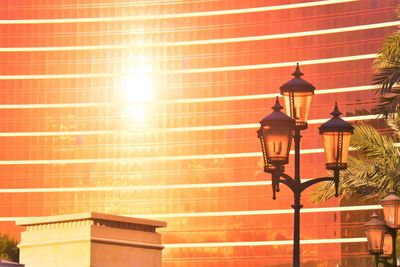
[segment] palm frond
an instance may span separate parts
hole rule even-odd
[[[398,110],[394,113],[390,113],[393,115],[387,118],[386,122],[390,127],[396,134],[399,139],[400,137],[400,110]]]
[[[373,126],[366,124],[359,124],[355,126],[354,133],[351,140],[351,146],[360,153],[365,154],[368,158],[372,159],[377,158],[389,160],[394,157],[398,154],[398,150],[395,146],[392,138],[384,135],[377,131]]]
[[[367,172],[359,173],[354,173],[350,171],[346,171],[341,174],[339,186],[339,192],[340,196],[350,197],[354,199],[366,199],[375,198],[383,194],[387,189],[391,187],[390,179],[385,176],[383,176],[378,172],[375,171],[371,173]],[[334,186],[334,182],[327,182],[325,183],[317,184],[311,191],[310,195],[312,203],[318,203],[323,202],[333,197],[335,193]]]
[[[393,66],[399,66],[400,60],[400,32],[396,32],[386,37],[386,39],[385,39],[381,49],[378,51],[378,55],[376,60],[374,61],[373,66],[376,72],[380,72],[383,69],[389,68]]]
[[[333,182],[324,182],[322,183],[316,184],[312,189],[310,193],[310,197],[312,202],[315,203],[319,203],[324,202],[334,197],[335,193],[334,184]],[[343,191],[341,187],[339,187],[339,192],[341,196],[343,195]]]
[[[386,120],[387,119],[390,118],[394,113],[398,113],[400,110],[400,91],[399,89],[395,89],[391,88],[392,93],[388,95],[382,96],[379,98],[377,106],[374,108],[373,112],[378,114],[382,114]]]
[[[373,65],[375,72],[373,79],[373,84],[378,86],[377,92],[382,96],[379,100],[376,110],[379,114],[383,114],[387,118],[388,114],[395,112],[399,109],[400,97],[400,91],[396,87],[400,81],[400,33],[397,32],[387,37],[381,49],[378,53],[378,56]],[[387,94],[392,94],[388,96]]]
[[[396,12],[395,10],[397,18],[400,19],[400,6],[399,4],[396,8]]]
[[[395,85],[400,82],[400,66],[391,66],[393,67],[389,67],[381,69],[378,73],[374,74],[373,80],[373,84],[379,86],[377,92],[382,95],[389,93],[394,93],[392,90],[394,85]]]
[[[339,185],[339,192],[340,196],[344,196],[351,197],[355,199],[366,199],[373,198],[377,196],[381,190],[377,185],[377,184],[369,182],[369,178],[376,175],[363,174],[366,176],[364,178],[360,179],[361,176],[359,174],[357,177],[349,175],[341,175],[341,179]],[[335,195],[334,182],[327,182],[325,183],[317,184],[311,191],[310,195],[312,203],[318,203],[326,201],[331,198]]]

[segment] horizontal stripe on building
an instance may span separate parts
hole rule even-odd
[[[262,157],[262,152],[245,152],[243,153],[212,154],[194,155],[163,156],[145,157],[114,158],[95,158],[73,159],[53,159],[31,160],[0,160],[0,166],[5,165],[36,165],[59,164],[82,164],[101,163],[99,164],[108,163],[123,163],[123,164],[131,162],[144,161],[160,161],[193,160],[225,159],[241,158],[258,157]],[[321,153],[325,152],[323,148],[316,148],[312,149],[304,149],[300,150],[300,154],[312,154]],[[396,147],[400,147],[400,143],[395,143]],[[294,154],[294,150],[290,150],[290,154]]]
[[[131,49],[137,47],[163,47],[161,48],[179,46],[204,45],[219,44],[244,42],[257,41],[261,41],[277,39],[292,38],[312,36],[329,34],[333,34],[363,30],[376,29],[399,26],[400,25],[400,21],[390,21],[392,22],[387,22],[371,24],[328,29],[299,32],[276,34],[256,36],[238,37],[219,39],[214,39],[190,41],[164,42],[157,43],[151,42],[148,43],[142,42],[127,44],[106,45],[84,46],[58,46],[36,47],[1,47],[0,52],[20,52],[63,51],[73,51],[96,50],[100,50]]]
[[[197,160],[220,159],[245,158],[252,157],[261,157],[263,153],[259,152],[245,152],[243,153],[212,154],[194,155],[163,156],[145,157],[114,158],[95,158],[73,159],[64,159],[22,160],[0,160],[0,165],[36,165],[59,164],[79,164],[102,163],[125,163],[139,161],[164,161],[187,160]],[[312,149],[304,149],[300,150],[300,154],[310,154],[323,153],[325,149],[321,148],[316,148]],[[294,154],[294,150],[290,150],[290,154]],[[395,145],[399,146],[400,142]]]
[[[157,219],[180,218],[212,217],[239,216],[278,215],[289,214],[293,214],[293,209],[280,209],[278,210],[262,210],[234,211],[212,212],[205,212],[183,213],[177,213],[155,214],[139,214],[129,215],[123,214],[123,216],[139,218]],[[334,207],[312,208],[305,208],[301,209],[301,213],[312,213],[331,212],[335,212],[364,211],[379,210],[383,207],[379,205],[363,205],[361,206],[356,206]],[[25,219],[38,218],[36,217],[0,217],[0,222],[11,221],[15,221],[19,219]]]
[[[187,18],[211,16],[230,15],[249,13],[264,12],[280,10],[320,6],[353,2],[360,1],[358,0],[322,0],[324,1],[307,2],[301,3],[272,6],[249,8],[225,10],[186,13],[170,14],[164,14],[154,15],[150,14],[146,15],[140,15],[121,17],[112,17],[78,18],[50,19],[29,19],[7,20],[0,20],[0,24],[5,24],[9,25],[18,24],[49,24],[72,23],[82,23],[103,22],[124,21],[151,20],[170,19]]]
[[[205,131],[228,130],[252,129],[256,129],[260,127],[259,123],[251,123],[249,124],[219,125],[211,126],[194,126],[190,127],[168,128],[145,128],[137,130],[104,130],[82,131],[69,131],[47,132],[0,132],[0,137],[25,137],[30,136],[34,137],[45,136],[78,136],[101,135],[121,135],[123,134],[128,135],[132,133],[146,133],[150,132],[155,133],[173,133],[182,132]],[[356,121],[373,120],[378,118],[378,115],[361,115],[363,116],[358,116],[340,117],[346,121]],[[330,119],[328,118],[324,118],[322,119],[316,119],[308,120],[308,124],[321,124]]]
[[[219,97],[199,98],[194,98],[163,100],[159,100],[150,103],[146,103],[138,102],[142,105],[151,105],[180,104],[204,103],[215,102],[238,101],[266,99],[276,98],[274,97],[278,96],[282,96],[278,93],[273,93],[271,94],[262,94],[252,95],[232,96]],[[135,102],[92,102],[88,103],[65,103],[43,104],[0,104],[0,109],[32,109],[55,108],[84,108],[107,107],[115,107],[128,106],[134,104],[138,104]],[[322,94],[341,93],[370,90],[377,89],[377,87],[372,85],[367,85],[365,86],[356,86],[343,88],[321,89],[315,91],[314,93],[317,95]]]
[[[165,248],[169,249],[180,248],[192,248],[215,247],[230,247],[247,246],[245,247],[252,246],[265,246],[288,245],[293,245],[293,240],[276,240],[274,241],[261,241],[239,242],[220,242],[198,243],[192,243],[170,244],[163,244]],[[325,244],[348,243],[363,243],[367,242],[367,237],[361,237],[359,238],[348,238],[326,239],[318,239],[304,240],[300,240],[300,245],[319,244]]]
[[[57,192],[87,192],[110,191],[132,191],[139,190],[137,191],[150,190],[162,190],[185,189],[195,189],[216,188],[237,187],[260,186],[267,186],[271,185],[271,181],[250,181],[246,182],[235,182],[213,183],[191,184],[182,184],[160,185],[143,185],[121,186],[110,186],[94,187],[54,188],[0,188],[0,194],[5,193],[34,193]],[[306,181],[307,179],[302,180]]]
[[[298,62],[296,61],[289,62],[273,63],[251,65],[233,66],[191,69],[184,69],[165,71],[158,71],[157,75],[187,74],[221,72],[236,71],[253,70],[286,67],[294,67]],[[132,75],[132,73],[80,73],[76,74],[59,74],[25,75],[0,75],[0,80],[25,80],[48,79],[73,79],[96,78],[117,78]],[[324,64],[333,63],[354,61],[358,60],[375,59],[378,54],[364,54],[362,55],[349,56],[330,58],[320,59],[302,60],[300,65],[307,65]]]

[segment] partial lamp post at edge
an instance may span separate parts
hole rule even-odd
[[[364,229],[367,239],[368,248],[371,255],[374,255],[375,261],[375,265],[378,266],[381,262],[384,266],[393,267],[397,267],[396,243],[397,235],[397,230],[400,229],[400,198],[396,195],[394,190],[390,190],[389,195],[382,200],[380,204],[383,208],[383,212],[385,221],[381,221],[375,213],[373,213],[370,220],[364,225]]]

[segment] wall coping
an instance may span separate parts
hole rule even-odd
[[[84,212],[86,213],[68,214],[64,215],[48,216],[39,217],[21,218],[16,221],[16,225],[23,226],[28,226],[44,224],[77,221],[85,220],[102,221],[118,222],[131,224],[135,225],[139,225],[150,226],[155,228],[167,226],[166,222],[162,221],[139,218],[136,218],[124,216],[99,213],[95,212]]]

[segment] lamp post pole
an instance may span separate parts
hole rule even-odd
[[[335,183],[335,196],[338,196],[339,171],[347,168],[347,158],[350,141],[350,138],[353,132],[353,127],[339,117],[341,115],[336,104],[334,110],[331,114],[332,118],[319,127],[319,131],[322,136],[327,160],[326,168],[333,171],[333,177],[321,177],[308,180],[304,182],[301,181],[300,162],[300,155],[301,131],[308,128],[307,120],[311,99],[314,93],[315,87],[300,77],[304,74],[300,71],[298,63],[296,69],[293,74],[294,78],[280,87],[281,93],[285,99],[288,115],[281,112],[282,107],[279,102],[277,96],[275,105],[272,107],[273,112],[260,121],[260,128],[257,133],[261,143],[264,162],[264,171],[272,174],[272,183],[273,199],[276,199],[276,192],[279,192],[279,184],[284,184],[293,192],[294,202],[292,206],[294,210],[293,255],[293,267],[300,267],[300,211],[302,207],[301,202],[301,193],[309,187],[317,183],[329,181]],[[292,177],[284,172],[284,167],[289,161],[289,155],[292,139],[294,139],[294,158],[295,156],[294,176]]]
[[[390,228],[390,230],[389,231],[392,238],[392,249],[393,247],[392,254],[392,266],[397,267],[397,263],[396,246],[397,233],[396,229]]]
[[[282,168],[276,168],[273,173],[273,180],[275,180],[276,187],[272,189],[275,191],[279,191],[279,183],[285,184],[293,193],[294,200],[294,204],[291,206],[294,210],[294,222],[293,245],[293,267],[300,267],[300,209],[302,208],[301,201],[301,195],[302,191],[315,184],[321,182],[330,181],[336,183],[338,182],[339,175],[339,171],[335,171],[333,177],[321,177],[312,179],[305,182],[301,182],[300,176],[291,177],[282,171]],[[300,172],[300,150],[298,144],[298,149],[295,150],[295,158],[299,158],[295,163],[295,174]],[[300,134],[298,134],[298,143],[300,143]],[[335,195],[338,196],[338,191],[336,191]],[[297,147],[296,144],[296,137],[295,140],[295,147]],[[336,190],[339,189],[335,185]]]
[[[297,192],[298,190],[294,193],[294,204],[291,206],[294,210],[294,236],[293,259],[293,266],[300,266],[300,209],[302,208],[301,201],[301,192]],[[295,153],[295,175],[294,180],[295,178],[296,183],[301,183],[300,174],[300,144],[301,138],[300,129],[295,129],[294,133]]]

